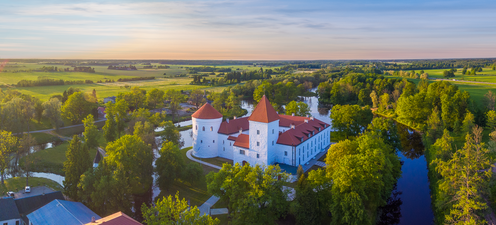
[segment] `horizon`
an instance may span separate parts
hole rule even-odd
[[[49,2],[29,1],[0,3],[3,10],[0,20],[0,55],[1,59],[45,59],[140,60],[268,60],[394,60],[496,58],[496,26],[493,22],[496,18],[496,2],[484,0],[466,2],[441,0],[437,1],[399,1],[383,0],[372,3],[360,0],[343,2],[337,1],[238,1],[206,0],[141,2],[132,0],[119,1],[111,0],[100,2],[90,0],[76,3],[54,0]]]

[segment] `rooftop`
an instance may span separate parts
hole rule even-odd
[[[285,120],[294,121],[290,124],[295,126],[291,128],[279,135],[277,142],[279,144],[294,146],[296,146],[307,140],[326,128],[328,128],[330,125],[317,119],[313,118],[299,117],[289,116],[284,118]],[[303,118],[303,122],[299,121]]]
[[[244,134],[240,134],[236,139],[235,144],[234,142],[234,146],[240,147],[244,148],[249,149],[249,135]]]
[[[248,117],[245,117],[241,118],[235,119],[228,121],[230,122],[225,121],[221,123],[218,133],[226,134],[227,135],[237,133],[241,128],[244,132],[245,131],[249,129],[249,124]]]
[[[278,114],[272,106],[271,104],[265,95],[264,95],[253,111],[250,117],[249,118],[250,121],[254,121],[258,122],[269,123],[280,119]]]
[[[118,212],[103,218],[99,219],[94,222],[87,223],[86,225],[140,225],[142,224],[138,222],[125,214],[121,212]]]
[[[21,217],[17,208],[15,202],[13,198],[0,198],[0,221],[5,221],[15,219],[21,219]]]
[[[208,103],[205,103],[204,105],[193,114],[192,113],[192,117],[200,119],[214,119],[221,118],[223,117],[221,113],[220,113],[213,107]]]
[[[15,203],[20,214],[23,220],[27,223],[27,215],[36,210],[51,202],[56,199],[64,200],[65,199],[63,195],[60,191],[56,191],[58,192],[54,192],[42,194],[38,194],[38,195],[15,199]],[[34,186],[31,190],[33,194],[35,190]]]
[[[96,219],[102,218],[96,214],[88,208],[79,202],[73,202],[62,200],[55,200],[28,215],[27,216],[30,222],[30,223],[38,225],[83,225],[92,221],[92,216]]]

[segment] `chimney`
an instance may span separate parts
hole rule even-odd
[[[234,120],[238,118],[235,116],[234,116],[233,120],[234,118]]]
[[[239,133],[240,134],[242,134],[242,128],[240,128]]]
[[[96,221],[94,216],[92,216],[91,221],[93,223],[97,222]]]
[[[310,120],[314,120],[314,117],[312,116],[311,115]]]
[[[309,116],[307,113],[306,117],[308,118]]]
[[[292,113],[292,116],[295,116],[295,113]]]
[[[308,123],[308,119],[305,119],[304,122],[307,123]]]
[[[229,118],[228,119],[227,117],[226,122],[229,123]]]

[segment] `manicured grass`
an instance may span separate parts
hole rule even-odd
[[[50,142],[58,141],[60,140],[59,138],[52,135],[48,133],[32,133],[31,136],[36,140],[37,144],[42,144]]]
[[[193,156],[194,158],[199,160],[202,161],[215,165],[222,167],[222,166],[224,163],[228,163],[232,165],[233,163],[233,161],[231,160],[219,157],[209,158],[198,158]]]
[[[187,182],[179,180],[180,181],[174,181],[173,185],[171,186],[169,190],[162,190],[157,198],[160,199],[165,196],[174,195],[179,191],[179,197],[190,201],[190,205],[200,206],[207,200],[212,196],[207,192],[206,177],[202,177],[197,184],[191,184]],[[186,152],[192,148],[190,147],[181,150],[183,158],[186,163],[197,163],[187,159]],[[203,170],[205,175],[212,171],[218,171],[218,170],[208,167],[202,165]]]
[[[11,191],[17,192],[18,191],[23,190],[26,185],[26,178],[24,177],[13,177],[15,178],[6,179],[3,184],[4,185],[0,184],[0,194],[1,196],[5,196],[6,192]],[[60,191],[64,188],[54,181],[45,178],[29,177],[29,184],[31,187],[44,186],[48,187],[56,191]]]
[[[217,215],[211,217],[214,218],[218,218],[220,221],[219,225],[226,225],[230,224],[231,220],[229,219],[227,214],[222,214],[224,215]]]

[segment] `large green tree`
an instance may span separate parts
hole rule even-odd
[[[214,219],[209,215],[201,215],[199,209],[195,206],[191,207],[185,199],[180,199],[178,192],[173,198],[170,194],[168,197],[164,197],[160,200],[156,202],[156,205],[152,207],[148,207],[144,204],[142,207],[144,222],[148,225],[188,225],[192,224],[199,225],[215,225],[220,223],[219,219]]]
[[[181,141],[181,136],[176,126],[170,121],[164,121],[160,126],[164,129],[161,133],[161,138],[164,143],[167,142],[171,142],[176,145],[180,148],[185,144],[183,143],[185,142]]]
[[[167,141],[162,146],[159,152],[160,156],[156,161],[156,170],[158,174],[157,182],[159,186],[162,190],[168,190],[176,179],[181,178],[182,173],[185,167],[185,163],[181,154],[179,147],[175,144],[173,142]]]
[[[146,93],[146,101],[149,108],[152,109],[160,108],[163,106],[164,102],[164,91],[163,91],[155,88]]]
[[[336,105],[331,109],[331,113],[332,127],[336,130],[338,134],[346,137],[351,136],[355,136],[361,133],[368,125],[372,121],[373,115],[369,107],[367,106],[363,108],[357,105]]]
[[[286,115],[292,115],[294,112],[295,116],[306,116],[310,114],[310,109],[308,105],[306,103],[302,102],[290,101],[286,106]]]
[[[91,161],[88,149],[81,141],[77,135],[74,135],[72,140],[70,142],[66,154],[67,159],[64,163],[65,180],[64,181],[64,193],[70,198],[78,202],[78,191],[77,186],[80,180],[81,175],[87,171],[91,166]]]
[[[275,224],[275,221],[287,212],[289,205],[287,200],[288,194],[288,190],[282,187],[288,180],[288,175],[282,172],[278,166],[271,165],[265,168],[261,167],[257,164],[255,167],[248,164],[241,166],[238,162],[234,166],[226,163],[223,166],[220,171],[216,173],[212,172],[207,175],[207,184],[208,192],[221,198],[219,199],[228,203],[228,210],[234,224]]]
[[[98,105],[87,100],[86,101],[86,96],[81,92],[76,92],[74,93],[68,97],[68,99],[63,105],[61,109],[62,116],[63,116],[72,122],[72,124],[80,123],[88,114],[92,113],[93,109]]]
[[[90,149],[94,149],[98,147],[99,143],[98,142],[99,132],[97,126],[94,124],[94,120],[93,115],[89,114],[83,121],[84,127],[84,131],[83,133],[85,145]]]
[[[51,99],[47,101],[42,104],[44,110],[43,111],[43,116],[47,118],[48,118],[52,125],[57,130],[58,130],[62,122],[61,115],[61,109],[62,103],[56,98],[51,98]]]
[[[13,136],[11,132],[0,130],[0,173],[1,185],[5,184],[4,183],[5,173],[7,168],[9,167],[11,158],[10,155],[11,153],[15,152],[15,146],[17,142],[17,137]]]
[[[310,184],[305,174],[301,165],[298,167],[297,174],[298,178],[295,190],[295,198],[292,204],[292,210],[294,215],[296,219],[297,224],[320,224],[322,215],[320,210],[316,207],[318,204],[318,196],[314,189]]]

